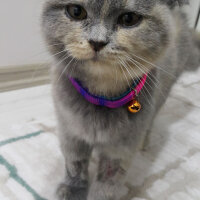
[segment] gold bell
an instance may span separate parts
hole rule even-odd
[[[128,106],[128,108],[129,112],[134,113],[138,113],[141,109],[141,104],[136,100],[132,100]]]

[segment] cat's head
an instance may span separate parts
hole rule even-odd
[[[177,4],[181,5],[187,2],[186,0],[49,0],[46,5],[43,14],[43,28],[47,41],[50,46],[51,51],[55,54],[62,50],[66,50],[68,54],[78,60],[85,62],[110,62],[114,63],[125,62],[131,62],[131,58],[139,59],[139,57],[144,58],[152,62],[159,58],[168,47],[173,37],[174,25],[174,21],[171,9]]]

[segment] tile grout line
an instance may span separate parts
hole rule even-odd
[[[8,144],[16,142],[22,140],[26,139],[30,139],[30,138],[38,136],[43,133],[43,131],[39,131],[37,132],[31,133],[23,136],[12,138],[11,138],[7,140],[1,141],[0,143],[0,147],[4,146]]]
[[[36,200],[47,200],[43,198],[38,195],[36,191],[27,184],[25,180],[21,178],[18,174],[16,167],[12,165],[9,163],[8,162],[4,157],[0,155],[0,164],[6,167],[7,169],[10,173],[10,177],[14,179],[17,182],[29,192],[30,192],[35,199]]]
[[[18,175],[16,167],[10,164],[4,157],[0,155],[0,164],[6,167],[7,169],[10,173],[10,177],[14,179],[17,182],[29,192],[32,194],[35,199],[36,200],[46,200],[38,195],[36,191],[28,185],[24,179],[23,179]],[[43,133],[43,131],[39,131],[37,132],[31,133],[26,135],[14,138],[11,138],[7,140],[3,141],[0,142],[0,147],[4,146],[5,145],[9,144],[22,140],[26,139],[30,139],[30,138],[38,136]]]

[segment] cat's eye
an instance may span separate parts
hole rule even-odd
[[[78,5],[71,5],[73,4],[66,6],[65,10],[65,14],[75,20],[83,20],[87,18],[87,13],[86,11],[82,6]]]
[[[140,15],[138,15],[132,12],[130,12],[128,13],[122,14],[118,19],[118,24],[122,26],[123,27],[131,27],[136,26],[142,21],[143,17]]]

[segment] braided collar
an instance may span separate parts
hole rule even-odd
[[[84,88],[81,83],[77,80],[71,77],[69,77],[69,79],[72,84],[79,93],[89,102],[95,105],[102,106],[110,108],[117,108],[121,107],[125,105],[134,99],[139,93],[142,89],[145,83],[147,78],[147,74],[144,74],[143,77],[135,81],[134,82],[133,86],[127,91],[123,94],[118,97],[111,98],[107,98],[102,96],[96,96],[92,94],[89,93],[88,89]]]

